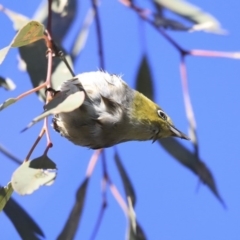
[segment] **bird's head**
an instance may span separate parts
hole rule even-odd
[[[149,129],[149,133],[153,135],[150,136],[154,141],[161,138],[171,137],[171,136],[185,139],[190,140],[188,136],[187,136],[176,128],[173,123],[171,119],[157,104],[153,102],[142,94],[136,91],[133,99],[132,114],[132,118],[138,123],[145,129]]]

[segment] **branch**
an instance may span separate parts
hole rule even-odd
[[[100,63],[100,68],[104,70],[105,68],[103,52],[103,45],[102,36],[100,20],[99,15],[97,3],[97,0],[91,0],[92,2],[92,6],[94,10],[95,14],[96,24],[96,29],[98,40],[98,48]]]

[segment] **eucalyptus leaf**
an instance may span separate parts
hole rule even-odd
[[[74,239],[74,237],[76,233],[79,226],[79,222],[81,217],[85,201],[86,193],[88,185],[89,179],[90,178],[86,178],[80,186],[77,192],[76,197],[76,201],[69,215],[67,222],[66,222],[64,227],[57,239],[58,240]]]
[[[8,183],[8,185],[4,187],[1,187],[0,190],[0,210],[1,212],[4,208],[6,204],[11,196],[13,192],[13,189],[11,183]]]
[[[84,91],[78,91],[72,94],[69,94],[68,91],[62,91],[57,94],[46,106],[45,104],[45,111],[40,115],[35,118],[29,123],[27,127],[22,130],[22,132],[28,129],[34,125],[36,123],[48,116],[52,114],[57,114],[63,112],[70,112],[81,106],[85,98],[85,94]]]
[[[52,38],[57,42],[60,44],[72,25],[73,22],[76,16],[77,11],[79,2],[80,1],[74,0],[69,1],[65,0],[53,0],[51,9],[52,9],[51,21],[52,25]],[[34,14],[33,19],[34,19],[40,22],[44,25],[47,26],[48,16],[48,1],[44,1],[38,8]]]
[[[21,14],[13,11],[9,9],[3,7],[1,10],[1,11],[5,13],[8,18],[12,21],[14,30],[18,31],[20,29],[30,21],[30,19],[28,17]]]
[[[74,41],[71,47],[70,53],[73,60],[74,61],[84,47],[88,37],[91,24],[93,23],[93,21],[95,14],[94,10],[92,8],[90,9],[89,9],[84,20],[83,24],[78,32],[78,33],[74,39]]]
[[[37,224],[32,217],[30,217],[28,213],[12,198],[10,198],[5,207],[3,210],[4,214],[5,213],[12,223],[22,239],[31,240],[38,240],[41,238],[39,237],[44,237],[44,234],[40,227]]]
[[[31,168],[38,169],[56,169],[56,165],[47,155],[43,155],[30,161],[29,167]]]
[[[165,139],[160,139],[159,142],[163,148],[177,160],[186,167],[190,169],[192,171],[197,175],[198,175],[201,181],[208,186],[213,193],[225,208],[226,206],[223,200],[218,191],[215,181],[211,172],[204,163],[200,160],[196,154],[192,153],[178,141],[176,139],[172,138],[163,138]]]
[[[13,90],[17,87],[16,86],[13,81],[9,78],[4,78],[0,76],[0,86],[6,90]]]
[[[0,111],[14,103],[17,102],[17,99],[13,98],[10,98],[8,99],[1,104],[0,105]]]
[[[186,1],[182,0],[154,0],[155,3],[183,17],[192,22],[196,23],[196,26],[191,30],[201,30],[210,32],[215,33],[225,33],[225,30],[222,29],[220,24],[218,20],[210,14],[204,11],[198,7]]]
[[[152,99],[153,95],[153,82],[150,67],[146,55],[143,55],[141,61],[141,62],[138,68],[136,80],[136,89],[140,92],[142,93],[150,99]]]
[[[41,169],[37,169],[30,167],[30,161],[25,161],[15,170],[12,176],[11,181],[14,191],[21,195],[31,194],[41,186],[46,185],[50,182],[51,182],[55,179],[57,174],[56,171],[54,171],[47,169],[48,170]]]
[[[44,26],[40,23],[36,21],[29,21],[25,26],[20,29],[14,38],[11,44],[11,47],[19,47],[27,45],[44,38],[44,30],[45,30]]]
[[[5,58],[11,47],[10,45],[1,49],[0,50],[0,65],[2,63]]]
[[[123,165],[118,153],[115,151],[114,159],[121,177],[124,187],[126,196],[131,199],[131,202],[133,206],[134,207],[136,203],[136,197],[134,189],[130,180]]]

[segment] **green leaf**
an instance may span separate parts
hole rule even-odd
[[[217,19],[210,14],[204,11],[198,7],[183,0],[154,0],[155,3],[163,7],[168,9],[173,12],[183,17],[192,22],[197,23],[192,29],[193,30],[202,30],[214,33],[225,33],[225,30],[222,29],[220,24]]]
[[[129,221],[128,236],[128,240],[146,240],[145,234],[144,233],[142,229],[137,221],[135,212],[133,208],[133,205],[130,198],[128,198],[128,207],[129,211],[128,216]]]
[[[150,67],[146,56],[144,55],[142,58],[138,71],[136,81],[136,89],[150,99],[153,99],[153,82]]]
[[[8,78],[6,78],[0,77],[0,86],[4,88],[6,90],[13,90],[17,87],[16,86],[12,80]]]
[[[20,29],[14,38],[11,44],[11,47],[19,47],[24,46],[39,40],[44,38],[44,26],[40,23],[36,21],[29,21],[24,27]]]
[[[86,178],[80,186],[77,192],[76,197],[76,201],[73,207],[66,223],[62,231],[58,237],[57,240],[74,239],[74,237],[79,226],[79,222],[81,217],[84,205],[86,195],[86,191],[88,186],[89,178]]]
[[[87,40],[89,33],[90,27],[93,21],[95,14],[94,10],[91,7],[88,11],[83,23],[83,24],[78,32],[77,36],[73,39],[75,39],[71,47],[70,53],[73,60],[74,61],[79,54],[83,49]]]
[[[8,99],[1,104],[0,105],[0,111],[14,103],[17,102],[17,99],[13,98],[10,98]]]
[[[197,155],[191,152],[174,138],[163,138],[165,139],[160,139],[159,142],[163,148],[177,160],[186,167],[190,169],[192,171],[197,175],[198,175],[201,181],[206,184],[221,203],[225,208],[226,206],[218,191],[215,181],[211,172],[204,163],[199,159]]]
[[[44,26],[40,23],[36,21],[30,21],[18,31],[11,43],[6,47],[0,50],[0,64],[2,63],[6,56],[11,46],[12,47],[19,47],[27,45],[37,41],[44,38]]]
[[[21,239],[38,240],[40,239],[39,236],[44,237],[44,234],[40,227],[37,224],[21,206],[12,198],[10,198],[5,207],[3,211],[7,216],[10,220],[19,234],[21,238]]]
[[[0,65],[2,63],[5,58],[11,47],[12,46],[8,46],[2,49],[0,49]]]
[[[79,1],[75,0],[68,1],[64,0],[53,0],[51,5],[52,15],[51,13],[52,31],[52,39],[58,43],[61,43],[64,38],[71,27],[77,14],[78,7]],[[33,19],[34,19],[42,23],[43,23],[43,25],[47,26],[48,16],[48,2],[44,1],[38,8],[36,13],[34,14]]]
[[[136,225],[136,230],[135,230],[131,227],[129,231],[128,238],[128,240],[145,240],[147,239],[141,227],[137,222]]]
[[[67,91],[63,91],[58,93],[46,106],[45,104],[45,110],[43,113],[32,120],[25,129],[22,130],[22,132],[28,129],[41,120],[46,117],[52,114],[57,114],[63,112],[70,112],[76,109],[81,106],[85,98],[85,94],[84,91],[79,91],[71,94],[70,95],[68,89]]]
[[[43,155],[30,161],[29,167],[31,168],[38,169],[56,169],[56,165],[47,155]]]
[[[13,192],[13,189],[11,183],[8,183],[8,185],[4,187],[1,187],[0,190],[0,210],[1,212],[4,208],[6,204],[11,196]]]
[[[225,208],[225,204],[218,191],[212,174],[210,170],[205,166],[204,162],[201,161],[198,156],[190,151],[175,139],[173,138],[165,138],[163,139],[159,139],[159,142],[163,148],[179,162],[199,176],[200,180],[208,186],[213,193],[222,204]],[[141,91],[146,96],[151,99],[154,99],[154,93],[152,88],[148,89],[147,88],[148,84],[150,86],[152,81],[147,81],[146,83],[141,86],[140,83],[137,84],[137,90]],[[144,78],[146,79],[138,80],[139,81],[137,82],[142,82],[151,78]],[[144,56],[142,62],[141,66],[147,65],[144,63],[144,59],[145,57]]]
[[[25,161],[15,170],[12,176],[11,181],[13,189],[19,194],[22,195],[31,194],[41,186],[45,185],[47,186],[51,185],[54,181],[57,175],[56,171],[52,171],[52,169],[45,169],[33,168],[30,166],[31,162],[29,161]],[[35,165],[39,166],[39,162]]]
[[[18,31],[20,29],[30,21],[31,20],[27,17],[23,15],[8,9],[2,6],[1,11],[6,14],[7,17],[12,21],[14,30]]]
[[[114,159],[121,177],[124,187],[126,196],[131,198],[131,202],[133,206],[134,207],[136,203],[136,197],[134,189],[130,180],[126,172],[126,171],[123,166],[118,153],[115,151]]]

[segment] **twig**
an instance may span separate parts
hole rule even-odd
[[[46,147],[45,152],[44,150],[44,155],[47,155],[48,151],[53,145],[51,142],[49,142]]]
[[[48,18],[47,25],[47,29],[51,37],[52,35],[52,30],[51,26],[52,22],[52,9],[51,8],[52,4],[52,0],[48,0]]]
[[[188,54],[192,56],[210,57],[219,57],[235,59],[240,59],[240,52],[225,52],[215,51],[201,50],[197,49],[193,49],[193,50],[188,51]]]
[[[6,156],[7,157],[14,161],[15,163],[19,164],[23,163],[22,162],[20,159],[13,155],[1,145],[0,146],[0,152]]]
[[[100,20],[99,15],[97,3],[99,1],[95,0],[91,0],[92,2],[92,6],[95,12],[96,24],[96,28],[98,40],[98,48],[100,63],[100,68],[104,70],[105,68],[103,52],[103,45],[102,36]]]
[[[109,187],[113,195],[121,207],[126,216],[128,216],[129,212],[128,207],[123,198],[119,192],[116,186],[112,183],[110,179],[108,179]]]
[[[47,86],[45,81],[44,83],[43,83],[37,87],[32,89],[28,91],[23,93],[17,97],[16,96],[16,100],[19,100],[37,91],[38,91]]]
[[[105,153],[103,149],[102,154],[102,163],[103,171],[102,188],[102,203],[98,217],[92,234],[90,239],[92,240],[96,237],[98,230],[100,227],[104,214],[105,210],[107,206],[106,185],[107,187],[108,179],[110,178],[108,178],[106,162]]]
[[[97,161],[98,160],[101,153],[103,149],[97,149],[99,150],[95,150],[89,162],[86,173],[86,177],[90,178],[89,177],[93,174],[92,173],[96,165]]]
[[[45,132],[45,130],[43,127],[39,135],[35,141],[29,152],[26,157],[24,161],[27,162],[31,156],[32,153],[37,145],[41,139]]]
[[[48,118],[47,116],[44,120],[43,130],[44,129],[45,130],[47,141],[47,146],[50,145],[52,146],[53,145],[51,141],[49,132],[48,123]]]
[[[186,67],[185,60],[185,56],[183,55],[181,56],[180,65],[180,72],[182,84],[183,95],[185,106],[186,113],[189,125],[190,126],[191,136],[190,136],[195,148],[195,152],[198,157],[198,143],[196,131],[196,123],[193,108],[191,102],[188,86],[187,70]]]

